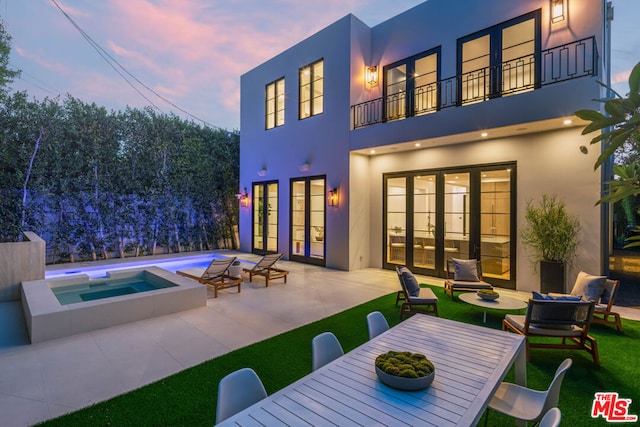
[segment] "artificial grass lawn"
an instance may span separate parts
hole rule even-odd
[[[382,311],[392,327],[399,322],[399,310],[395,305],[395,292],[321,320],[216,358],[136,390],[41,424],[47,426],[107,425],[130,426],[187,426],[210,425],[214,424],[218,381],[227,374],[242,367],[251,367],[258,373],[268,393],[271,394],[311,372],[311,341],[314,336],[325,331],[334,331],[346,353],[368,340],[366,316],[371,311]],[[640,353],[640,322],[623,320],[624,333],[618,333],[615,328],[602,325],[593,325],[591,330],[598,343],[601,361],[601,367],[593,365],[591,356],[586,351],[531,349],[531,362],[527,364],[528,387],[540,390],[546,389],[558,365],[567,357],[571,357],[574,363],[565,377],[562,387],[559,406],[562,411],[562,425],[569,426],[609,425],[603,418],[592,419],[590,413],[595,392],[618,392],[620,398],[632,399],[629,414],[640,415],[640,394],[638,357]],[[431,286],[439,299],[439,315],[444,318],[500,329],[504,311],[488,310],[486,324],[482,324],[482,309],[445,296],[441,287]],[[513,426],[514,420],[492,412],[489,419],[490,426]],[[506,381],[513,381],[513,372],[509,372]]]

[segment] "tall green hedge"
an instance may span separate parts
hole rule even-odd
[[[70,96],[65,99],[29,100],[25,92],[0,95],[0,241],[20,240],[22,231],[33,231],[47,241],[48,262],[62,262],[199,250],[233,246],[238,205],[234,195],[238,188],[239,156],[239,136],[233,133],[201,126],[173,115],[159,114],[150,108],[114,112],[93,104],[87,104]]]

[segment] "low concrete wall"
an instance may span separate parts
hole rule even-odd
[[[20,288],[21,282],[44,279],[45,275],[45,262],[46,242],[32,232],[24,232],[25,241],[21,242],[14,242],[0,243],[0,302],[20,300],[21,291]]]

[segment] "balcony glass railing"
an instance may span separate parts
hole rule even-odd
[[[528,91],[567,80],[597,75],[597,62],[598,54],[594,36],[544,50],[539,53],[514,59],[496,66],[484,68],[415,88],[409,91],[400,92],[354,105],[351,109],[354,129],[371,125],[435,112],[442,109],[486,101],[492,98],[508,96]]]

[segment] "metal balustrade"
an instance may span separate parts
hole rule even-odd
[[[408,91],[400,92],[354,105],[351,108],[354,129],[371,125],[435,112],[442,109],[466,105],[486,101],[492,98],[508,96],[537,89],[541,87],[569,80],[597,75],[597,66],[598,54],[594,36],[550,48],[537,53],[506,61],[496,66],[487,67],[414,88]]]

